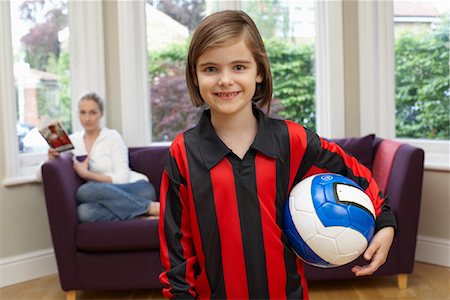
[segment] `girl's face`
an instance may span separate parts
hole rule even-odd
[[[95,101],[89,99],[85,99],[79,102],[79,119],[81,124],[86,131],[91,131],[100,128],[100,122],[102,114],[98,105]]]
[[[226,45],[205,51],[198,59],[196,65],[197,84],[199,88],[201,96],[211,109],[212,114],[218,116],[219,114],[225,116],[235,115],[242,111],[250,109],[251,113],[251,104],[256,88],[256,84],[262,82],[262,76],[258,75],[256,62],[251,52],[243,39],[236,39]]]

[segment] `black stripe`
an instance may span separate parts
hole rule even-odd
[[[266,262],[261,218],[259,201],[257,195],[255,160],[254,158],[255,152],[252,151],[247,153],[253,155],[252,159],[247,159],[237,168],[240,162],[238,158],[233,157],[229,158],[233,165],[234,176],[235,180],[239,214],[246,269],[249,299],[269,299]],[[255,212],[251,214],[248,212]]]
[[[294,180],[292,188],[296,184],[301,181],[304,176],[315,162],[320,152],[321,147],[320,138],[313,132],[305,128],[306,135],[306,139],[305,144],[306,149],[298,171]]]
[[[369,183],[365,177],[355,176],[353,170],[346,165],[343,158],[338,154],[327,150],[322,148],[318,159],[315,164],[317,167],[325,169],[332,173],[336,173],[344,175],[356,182],[364,190],[368,189]]]
[[[164,220],[164,227],[166,231],[170,227],[170,231],[165,233],[167,244],[173,247],[168,247],[168,251],[171,268],[167,273],[168,278],[175,291],[184,291],[189,289],[189,285],[186,281],[186,267],[185,263],[186,259],[182,256],[183,252],[181,241],[182,234],[180,230],[181,224],[181,212],[182,208],[178,194],[180,185],[175,178],[181,178],[180,174],[174,174],[173,170],[178,170],[174,160],[171,156],[167,164],[168,175],[171,179],[169,182],[166,198],[167,199],[166,204]],[[175,163],[175,167],[171,165]]]
[[[175,182],[179,184],[186,185],[186,179],[184,178],[179,170],[178,166],[174,157],[169,152],[168,161],[166,165],[166,169],[169,176],[170,180]]]
[[[273,126],[276,133],[276,142],[280,144],[275,148],[279,149],[279,157],[276,161],[276,184],[277,188],[276,211],[276,220],[277,224],[280,228],[284,227],[283,222],[284,206],[289,196],[288,186],[289,188],[290,166],[290,142],[288,128],[284,122],[276,122],[277,126]],[[302,288],[300,284],[300,277],[297,272],[296,265],[296,256],[290,248],[290,244],[283,231],[282,240],[284,247],[284,256],[286,277],[286,294],[288,299],[302,299]],[[287,158],[287,160],[283,160],[283,158]]]
[[[220,238],[214,201],[213,190],[210,174],[206,168],[201,156],[199,146],[196,135],[185,134],[185,141],[186,149],[195,207],[202,244],[202,246],[205,256],[205,267],[207,276],[210,286],[212,299],[226,299],[226,294],[225,285],[223,273]]]

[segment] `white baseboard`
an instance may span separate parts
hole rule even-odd
[[[417,243],[415,259],[417,261],[439,265],[441,266],[450,267],[450,240],[448,240],[426,236],[419,235],[417,239]]]
[[[50,275],[57,273],[57,266],[53,249],[45,249],[0,259],[0,288],[38,278]]]
[[[54,252],[51,248],[0,259],[0,288],[3,287],[54,274],[58,273]],[[450,240],[443,239],[419,235],[417,239],[417,243],[415,260],[417,261],[439,265],[441,266],[450,267]]]

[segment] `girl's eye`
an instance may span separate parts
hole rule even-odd
[[[234,70],[238,71],[242,71],[246,69],[245,68],[243,65],[236,65],[235,67],[234,65]]]
[[[214,67],[207,67],[206,66],[205,71],[209,73],[211,72],[215,72],[216,70],[216,68]]]

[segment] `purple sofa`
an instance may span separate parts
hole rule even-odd
[[[63,154],[61,157],[47,162],[42,166],[43,182],[51,234],[57,262],[62,289],[67,292],[67,299],[76,299],[76,290],[100,290],[145,289],[161,288],[158,277],[161,270],[156,219],[151,220],[147,219],[102,223],[78,223],[75,196],[77,188],[84,182],[73,172],[71,156]],[[396,214],[399,228],[387,262],[377,271],[375,275],[399,275],[399,287],[406,287],[406,274],[412,273],[413,269],[422,185],[424,154],[422,150],[403,143],[397,151],[387,186],[391,206]],[[130,165],[132,169],[147,175],[158,191],[162,172],[168,156],[167,147],[161,146],[151,146],[138,148],[130,148]],[[369,135],[364,137],[333,140],[371,169],[377,150],[382,139]],[[322,269],[306,266],[307,280],[318,280],[354,278],[350,265],[332,269]]]

